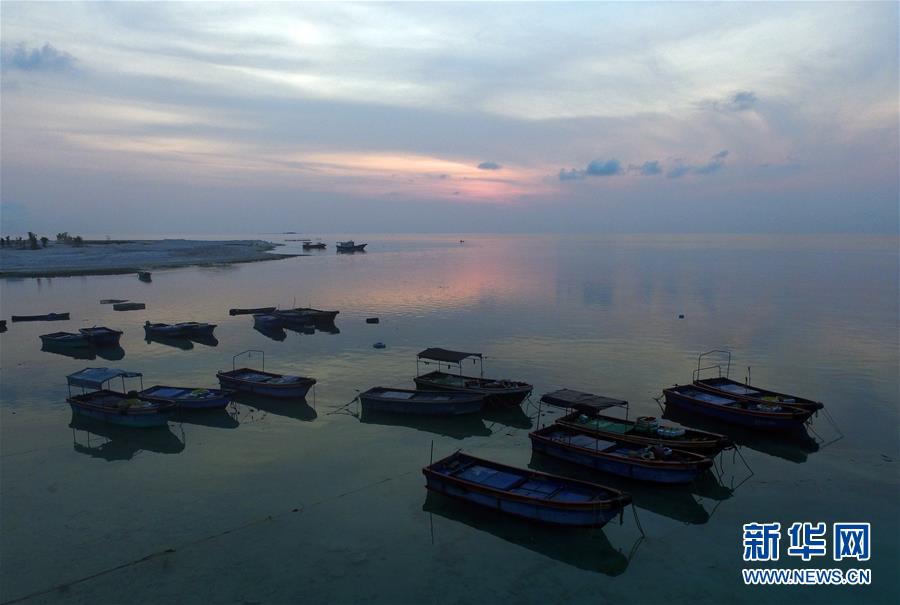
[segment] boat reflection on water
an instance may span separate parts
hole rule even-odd
[[[596,483],[631,493],[635,507],[687,524],[700,525],[708,522],[711,515],[698,500],[691,484],[685,485],[668,485],[647,483],[631,480],[600,472],[537,453],[533,452],[529,468],[538,471]]]
[[[61,346],[50,343],[42,343],[41,351],[81,360],[93,360],[99,357],[111,361],[117,361],[123,359],[125,355],[125,351],[121,346],[105,347],[69,347]]]
[[[179,409],[172,419],[180,423],[189,424],[214,428],[233,429],[238,427],[241,423],[237,420],[238,412],[238,406],[234,403],[230,403],[226,408],[203,410],[191,410]]]
[[[716,420],[667,407],[662,417],[684,425],[699,429],[721,433],[727,435],[739,446],[745,446],[752,450],[797,463],[803,463],[807,461],[808,455],[819,450],[819,444],[809,433],[805,426],[789,432],[774,432],[770,433],[753,430],[733,424],[718,422]]]
[[[381,412],[362,412],[359,416],[360,422],[368,424],[405,427],[448,437],[459,440],[475,436],[489,436],[493,433],[484,423],[478,414],[468,414],[452,416],[436,416],[393,414]]]
[[[270,414],[291,418],[302,421],[311,422],[317,418],[317,411],[310,406],[306,399],[279,399],[244,393],[235,393],[232,397],[233,402],[246,406],[249,410],[236,409],[236,415],[241,415],[245,413],[254,414],[255,410]]]
[[[640,542],[640,537],[627,553],[612,546],[602,529],[551,526],[520,520],[498,512],[428,491],[422,509],[426,513],[488,533],[500,539],[573,567],[610,576],[618,576],[625,571]],[[434,539],[440,541],[442,534],[441,523],[432,517]]]
[[[194,343],[200,344],[206,346],[213,347],[217,347],[219,343],[218,339],[212,334],[199,334],[195,335],[191,335],[187,336],[187,339]]]
[[[162,336],[145,332],[145,340],[147,344],[156,343],[184,350],[190,350],[194,348],[194,343],[191,339],[184,337]]]
[[[184,435],[180,438],[167,427],[134,429],[98,421],[73,413],[69,426],[73,431],[73,447],[76,452],[110,461],[130,460],[138,453],[142,451],[164,454],[177,454],[183,451],[185,447]]]
[[[523,429],[531,429],[533,426],[533,421],[523,408],[526,404],[521,405],[505,406],[495,406],[491,405],[485,406],[481,416],[490,428],[492,424],[497,424],[512,428]]]
[[[255,324],[254,330],[274,341],[283,341],[286,339],[287,335],[285,331],[282,327],[263,327]]]

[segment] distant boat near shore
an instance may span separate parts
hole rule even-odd
[[[367,243],[357,244],[352,240],[342,242],[338,242],[336,245],[337,252],[341,253],[364,252],[367,245]]]
[[[53,321],[70,320],[70,314],[68,313],[52,313],[41,315],[20,315],[22,316],[13,315],[11,318],[13,322],[46,321]]]

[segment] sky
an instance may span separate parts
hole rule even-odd
[[[0,5],[0,227],[5,234],[28,230],[103,233],[400,232],[897,233],[899,193],[898,3],[232,3],[202,2],[52,3],[3,1]]]

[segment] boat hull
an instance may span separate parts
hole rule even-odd
[[[811,415],[812,411],[805,411],[798,408],[782,407],[787,411],[781,412],[770,412],[746,410],[741,408],[736,409],[709,403],[686,396],[672,389],[664,389],[666,405],[689,412],[701,414],[725,422],[765,431],[786,431],[799,429]]]
[[[769,390],[759,387],[750,386],[722,377],[710,379],[694,380],[693,386],[711,393],[727,397],[731,397],[745,401],[757,403],[774,403],[785,404],[795,407],[815,411],[821,409],[825,406],[820,402],[796,396]]]
[[[59,333],[59,335],[41,335],[40,338],[43,344],[49,346],[57,348],[87,348],[91,346],[89,340],[80,334],[68,333]]]
[[[11,316],[11,321],[14,322],[43,321],[53,321],[70,320],[70,313],[49,313],[51,314],[26,316],[17,316],[15,315]]]
[[[582,413],[576,412],[557,419],[556,424],[570,428],[595,436],[608,439],[643,445],[658,445],[690,452],[713,456],[722,450],[733,445],[730,439],[722,435],[685,428],[685,439],[664,438],[657,435],[634,433],[622,433],[603,430],[596,425],[588,424],[591,420],[609,418],[599,414],[589,418],[587,422],[582,422],[578,420]],[[614,422],[626,422],[616,419],[610,419]]]
[[[167,426],[168,420],[176,406],[172,404],[165,404],[152,409],[131,410],[125,409],[115,409],[91,404],[74,398],[67,399],[72,411],[81,416],[117,425],[138,428],[149,428]]]
[[[436,475],[426,475],[426,488],[431,491],[528,520],[557,525],[572,526],[586,526],[601,527],[620,514],[621,508],[604,508],[575,510],[545,507],[532,502],[506,499],[493,495],[472,490]]]
[[[116,346],[119,344],[122,333],[121,331],[113,330],[93,332],[88,331],[85,329],[80,329],[80,331],[85,338],[92,344],[99,347],[108,346]]]
[[[690,483],[709,467],[702,468],[698,465],[687,466],[683,468],[671,468],[663,469],[597,455],[567,447],[563,444],[543,439],[537,439],[534,435],[530,435],[533,451],[607,473],[635,480],[654,483],[675,484]]]
[[[363,411],[368,412],[419,415],[449,416],[469,414],[480,412],[484,405],[484,397],[478,395],[453,397],[447,401],[446,396],[441,400],[440,394],[445,392],[435,393],[436,397],[432,401],[414,400],[395,398],[367,392],[360,395],[360,400]],[[420,391],[412,393],[424,393]],[[407,393],[408,391],[397,391]]]
[[[414,381],[418,389],[430,391],[448,391],[475,394],[484,396],[486,403],[493,405],[505,405],[512,406],[521,404],[524,399],[529,396],[533,389],[531,385],[523,384],[506,388],[492,388],[481,386],[485,381],[475,377],[457,376],[440,372],[434,372],[429,374],[416,377]],[[453,378],[462,378],[462,381],[446,382],[446,377]],[[474,382],[478,385],[470,384]]]
[[[312,379],[296,384],[286,384],[282,385],[261,383],[253,381],[243,380],[232,377],[220,372],[217,375],[220,385],[223,389],[227,389],[237,391],[243,393],[252,394],[275,398],[288,399],[304,399],[316,381]]]

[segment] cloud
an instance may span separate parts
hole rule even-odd
[[[18,43],[11,52],[4,47],[2,63],[4,69],[14,69],[24,71],[68,71],[74,69],[75,57],[67,52],[58,50],[49,43],[45,43],[42,47],[29,49],[24,43]]]
[[[560,181],[579,180],[583,180],[586,175],[584,170],[580,170],[572,169],[568,170],[564,169],[561,169],[558,176]]]
[[[651,176],[660,174],[663,171],[659,161],[654,160],[645,162],[641,165],[629,165],[628,171],[636,171],[642,176]]]
[[[498,170],[502,168],[501,164],[491,161],[486,161],[478,164],[477,168],[483,170]]]
[[[611,159],[607,161],[594,160],[589,163],[585,171],[588,176],[611,176],[619,174],[622,172],[621,165],[619,161],[615,159]]]
[[[680,178],[688,174],[709,175],[718,172],[725,167],[725,159],[729,154],[729,150],[722,150],[712,156],[707,163],[697,166],[684,163],[682,159],[678,158],[674,159],[674,164],[668,171],[666,176],[673,179]]]
[[[700,103],[701,106],[710,109],[723,112],[742,112],[752,109],[758,102],[758,98],[755,92],[747,90],[741,90],[734,93],[723,99],[709,100]]]

